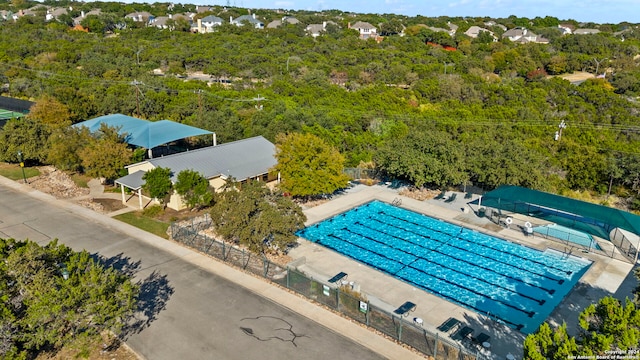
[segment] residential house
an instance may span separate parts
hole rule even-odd
[[[573,34],[577,35],[581,35],[596,34],[600,32],[600,30],[596,29],[590,29],[584,28],[582,29],[577,29],[573,31]]]
[[[562,33],[562,35],[568,35],[572,34],[573,28],[573,26],[560,24],[558,26],[559,29]]]
[[[121,185],[123,193],[123,203],[126,199],[124,193],[124,186],[138,192],[141,208],[143,195],[140,190],[144,182],[141,177],[149,170],[160,167],[171,169],[171,182],[176,183],[178,174],[184,170],[190,170],[198,172],[208,180],[211,187],[216,191],[221,191],[227,180],[232,178],[241,183],[252,180],[263,181],[269,185],[275,185],[280,177],[270,170],[276,165],[276,146],[261,136],[257,136],[233,142],[165,156],[151,159],[127,166],[128,175],[116,180],[115,183]],[[168,207],[177,210],[183,209],[185,205],[178,193],[173,193],[167,205]]]
[[[494,27],[494,26],[498,27],[504,31],[508,30],[507,29],[507,27],[501,24],[497,23],[494,21],[489,21],[484,23],[484,25],[488,27]]]
[[[507,38],[512,41],[518,43],[526,43],[531,42],[547,44],[549,43],[549,40],[532,32],[525,28],[518,27],[509,30],[502,34],[502,38]]]
[[[495,34],[491,31],[487,29],[479,27],[480,26],[471,26],[464,34],[472,38],[477,38],[480,33],[483,32],[487,32],[493,37],[494,41],[497,41]]]
[[[50,21],[55,19],[57,20],[59,16],[63,15],[68,13],[68,9],[63,7],[59,7],[57,8],[52,8],[48,9],[45,18],[46,21]]]
[[[356,23],[352,24],[349,23],[349,28],[357,30],[359,33],[359,37],[362,39],[377,38],[377,28],[367,22],[357,21]]]
[[[235,24],[237,26],[244,26],[245,23],[248,23],[253,26],[257,29],[263,29],[264,27],[264,23],[257,19],[255,14],[251,14],[253,15],[243,15],[235,19],[232,18],[234,17],[230,17],[230,22],[231,24]]]
[[[331,21],[326,21],[321,24],[312,24],[308,25],[305,29],[308,34],[314,38],[319,36],[324,32],[326,31],[326,26],[330,24],[336,26],[338,25],[335,22]]]
[[[94,9],[86,13],[83,11],[82,10],[80,16],[77,17],[73,19],[74,21],[74,25],[79,25],[86,16],[93,15],[99,16],[101,14],[101,10],[99,9]]]
[[[197,20],[195,24],[192,27],[192,32],[201,33],[209,33],[214,31],[216,26],[222,25],[223,20],[219,17],[211,15],[202,18]]]
[[[5,10],[0,10],[0,17],[1,19],[6,21],[11,20],[17,21],[17,20],[19,17],[19,15],[11,11]]]
[[[267,24],[267,28],[277,28],[283,25],[284,24],[298,24],[301,22],[294,17],[290,16],[286,16],[279,20],[275,20]]]
[[[210,6],[196,5],[196,13],[201,13],[213,11],[213,6]]]
[[[140,22],[149,23],[150,19],[154,18],[153,17],[149,12],[144,11],[142,12],[137,12],[131,13],[126,15],[125,18],[130,19],[136,22]]]

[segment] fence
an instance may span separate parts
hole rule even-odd
[[[348,285],[341,287],[318,281],[293,268],[281,266],[270,261],[266,258],[249,252],[232,244],[219,241],[201,232],[211,225],[211,218],[206,217],[186,223],[173,223],[170,230],[172,239],[178,242],[269,280],[330,308],[352,319],[381,332],[388,336],[438,360],[471,360],[485,358],[479,353],[466,349],[462,345],[441,337],[436,333],[431,332],[401,316],[386,311],[370,304],[363,295],[351,289]]]
[[[616,229],[613,234],[610,238],[611,242],[618,248],[620,252],[626,259],[632,263],[636,263],[638,255],[638,250],[635,244],[632,243],[624,234],[624,233]]]

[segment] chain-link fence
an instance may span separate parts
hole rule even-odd
[[[406,344],[421,352],[438,360],[470,360],[483,358],[482,354],[465,348],[461,344],[439,337],[438,333],[433,333],[399,315],[388,312],[369,303],[364,295],[356,291],[349,285],[340,286],[317,281],[294,268],[281,266],[270,261],[265,257],[257,255],[229,243],[223,242],[201,232],[212,224],[210,218],[205,217],[198,220],[193,220],[189,222],[173,223],[170,229],[172,239],[185,245],[267,279],[332,309],[352,319],[377,330],[398,341]]]

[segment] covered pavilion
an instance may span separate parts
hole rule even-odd
[[[148,149],[150,159],[152,156],[152,149],[171,142],[189,137],[204,135],[212,135],[213,139],[213,146],[216,146],[216,134],[212,132],[187,125],[168,120],[150,121],[136,118],[120,114],[111,114],[102,116],[75,124],[74,127],[87,127],[91,133],[98,131],[103,124],[112,127],[117,128],[119,134],[125,137],[125,142],[129,144]]]

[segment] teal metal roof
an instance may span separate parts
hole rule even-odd
[[[121,114],[111,114],[92,119],[73,125],[76,127],[87,127],[92,133],[98,131],[102,124],[117,128],[120,135],[125,136],[125,141],[129,144],[149,149],[177,140],[189,137],[202,135],[213,134],[213,132],[182,124],[168,120],[162,120],[153,122],[132,117]]]
[[[545,208],[558,210],[568,215],[577,222],[588,223],[610,230],[617,227],[640,235],[640,216],[621,210],[548,193],[515,186],[502,186],[482,196],[480,203],[484,206],[521,213],[529,212],[532,206],[537,206]],[[603,236],[594,229],[585,228],[581,230],[597,236]],[[561,216],[556,216],[557,221]],[[472,203],[478,203],[477,199]]]

